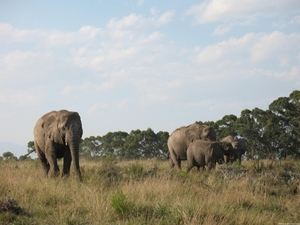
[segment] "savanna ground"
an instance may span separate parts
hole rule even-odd
[[[168,161],[151,160],[118,162],[113,160],[106,160],[101,162],[81,162],[83,182],[78,182],[74,173],[67,180],[60,177],[47,179],[43,177],[41,166],[38,161],[0,161],[0,224],[85,224],[216,224],[221,225],[240,224],[259,224],[300,223],[300,161],[246,161],[241,167],[233,166],[220,166],[212,173],[191,171],[188,175],[185,171],[170,171]]]

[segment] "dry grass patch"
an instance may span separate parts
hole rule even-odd
[[[21,208],[26,214],[17,214],[9,210],[0,212],[0,224],[222,224],[276,224],[280,222],[300,222],[300,217],[298,207],[300,203],[299,193],[300,169],[300,163],[296,161],[286,162],[271,162],[267,161],[257,164],[253,162],[244,162],[242,167],[230,167],[222,166],[212,173],[191,171],[188,175],[185,171],[170,171],[168,162],[156,160],[122,161],[109,160],[101,162],[81,162],[83,182],[78,182],[74,173],[67,180],[60,177],[49,179],[44,178],[38,162],[0,162],[0,203],[14,198],[14,205]]]

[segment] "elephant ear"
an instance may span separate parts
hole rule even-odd
[[[185,132],[185,134],[189,141],[192,142],[198,139],[200,139],[200,130],[193,125],[195,124],[188,126]]]
[[[63,136],[62,131],[64,128],[60,124],[56,114],[50,114],[45,121],[45,123],[44,125],[46,130],[46,134],[48,138],[49,138],[54,142],[60,144],[64,144],[64,140]]]

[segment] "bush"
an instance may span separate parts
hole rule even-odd
[[[111,206],[113,207],[114,211],[118,217],[122,219],[125,218],[129,218],[132,211],[132,208],[135,206],[127,200],[127,198],[124,193],[120,190],[119,190],[112,196],[111,201]]]
[[[7,200],[0,201],[0,213],[7,212],[13,213],[18,215],[19,214],[24,213],[24,211],[14,199],[5,199]]]

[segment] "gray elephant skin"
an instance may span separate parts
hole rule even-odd
[[[40,160],[46,177],[51,176],[51,177],[59,175],[59,168],[57,163],[57,159],[63,158],[63,167],[62,176],[68,176],[70,173],[70,169],[71,161],[73,161],[74,168],[80,180],[82,180],[79,163],[79,146],[83,132],[81,120],[80,115],[76,112],[72,112],[65,110],[61,110],[59,111],[52,111],[47,113],[37,120],[33,130],[34,138],[34,143],[37,154]]]
[[[209,171],[215,167],[216,162],[223,158],[225,154],[226,155],[229,156],[232,154],[233,150],[232,144],[228,142],[224,142],[212,141],[214,142],[199,140],[197,140],[192,143],[191,144],[187,150],[187,172],[193,168],[195,166],[199,169],[200,167],[204,168],[206,166],[208,170]]]
[[[243,154],[247,151],[247,147],[246,140],[244,139],[236,139],[229,135],[222,139],[221,141],[225,141],[231,143],[234,150],[233,156],[228,159],[227,160],[227,156],[224,156],[224,161],[227,161],[228,163],[232,163],[236,160],[238,160],[238,164],[241,165],[241,158]]]
[[[200,139],[208,141],[216,141],[216,134],[213,128],[207,125],[200,125],[195,123],[188,126],[184,126],[179,128],[174,131],[173,131],[168,140],[168,148],[170,156],[170,165],[172,169],[175,165],[180,171],[181,167],[181,160],[186,160],[187,158],[186,152],[190,144],[195,141]]]

